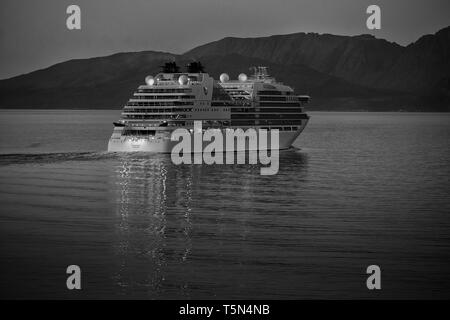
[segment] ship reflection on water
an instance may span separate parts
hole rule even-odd
[[[298,141],[303,149],[280,152],[279,173],[272,176],[261,176],[259,165],[173,165],[170,155],[133,153],[123,154],[102,152],[110,128],[101,124],[117,118],[117,111],[52,111],[2,112],[3,125],[14,139],[5,139],[0,160],[0,203],[0,248],[1,258],[0,296],[9,299],[52,298],[227,299],[359,299],[371,298],[396,299],[450,298],[450,252],[449,153],[450,117],[442,114],[388,113],[316,113],[306,131]],[[74,263],[82,268],[82,291],[66,290],[66,267]],[[375,292],[366,288],[366,267],[374,263],[382,269],[382,290]],[[56,133],[47,129],[55,123],[62,123]],[[72,129],[81,127],[83,134],[76,138]],[[43,144],[30,151],[29,146],[37,141]],[[14,130],[21,127],[25,118],[28,130]]]
[[[275,190],[287,193],[300,187],[302,176],[306,175],[307,162],[306,155],[294,149],[280,153],[280,173],[276,176],[260,176],[260,165],[173,165],[169,154],[120,154],[112,175],[111,188],[115,200],[116,232],[114,247],[116,258],[114,281],[123,295],[131,297],[162,298],[210,298],[220,293],[221,287],[226,290],[245,289],[246,281],[239,278],[248,272],[245,261],[250,255],[257,257],[260,246],[257,242],[261,222],[270,228],[272,218],[264,210]],[[295,169],[295,176],[289,171]]]

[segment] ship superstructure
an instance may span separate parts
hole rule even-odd
[[[255,67],[253,76],[249,77],[243,73],[239,75],[237,80],[230,80],[228,74],[222,73],[218,82],[205,72],[200,62],[193,62],[188,65],[186,72],[180,72],[180,68],[172,62],[164,64],[162,72],[153,77],[149,76],[145,78],[145,85],[140,85],[123,109],[121,119],[114,123],[114,130],[108,145],[108,151],[119,152],[123,151],[170,152],[177,142],[171,140],[171,132],[178,128],[185,128],[193,132],[194,121],[202,121],[203,130],[214,128],[222,130],[229,128],[279,130],[279,149],[289,148],[305,127],[309,119],[303,108],[303,104],[309,101],[309,96],[300,96],[295,94],[292,88],[277,81],[268,75],[266,67]]]

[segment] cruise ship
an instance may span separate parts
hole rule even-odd
[[[108,152],[148,152],[169,153],[178,142],[171,140],[171,133],[178,128],[184,128],[194,135],[194,122],[201,121],[203,130],[211,129],[223,130],[240,128],[244,131],[249,128],[259,129],[279,130],[279,149],[289,149],[308,123],[309,118],[302,106],[311,99],[306,95],[296,95],[293,89],[269,76],[267,67],[253,67],[254,74],[249,76],[242,72],[236,80],[231,80],[226,73],[221,74],[218,82],[205,72],[201,63],[196,61],[188,64],[184,73],[174,62],[169,62],[162,66],[162,72],[153,77],[147,75],[144,85],[140,85],[123,108],[121,119],[114,123],[114,129],[108,144]],[[246,141],[245,150],[257,149],[259,144],[252,144]],[[236,151],[227,149],[228,145],[223,144],[223,150],[215,151]]]

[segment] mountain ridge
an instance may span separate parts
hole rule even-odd
[[[296,88],[299,94],[309,94],[313,96],[312,104],[314,108],[326,110],[368,110],[449,111],[450,99],[450,26],[430,35],[424,35],[414,42],[405,46],[366,34],[351,36],[297,32],[292,34],[250,38],[228,37],[198,46],[181,54],[159,51],[119,52],[107,56],[84,59],[73,59],[38,70],[0,81],[0,108],[23,108],[31,106],[37,108],[120,108],[147,74],[156,74],[164,61],[177,61],[181,66],[194,59],[201,59],[208,71],[217,79],[220,73],[225,72],[232,74],[246,72],[251,65],[266,65],[276,78]]]

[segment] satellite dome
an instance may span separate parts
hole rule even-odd
[[[238,78],[240,82],[244,82],[247,81],[247,75],[244,73],[240,73],[242,74],[239,74]]]
[[[178,79],[179,84],[182,85],[186,85],[188,82],[188,77],[185,75],[181,75]]]
[[[150,75],[146,77],[145,80],[146,84],[150,86],[152,86],[154,84],[155,80],[152,76],[151,76]]]
[[[225,73],[222,73],[220,76],[220,81],[223,83],[229,81],[229,75]]]

